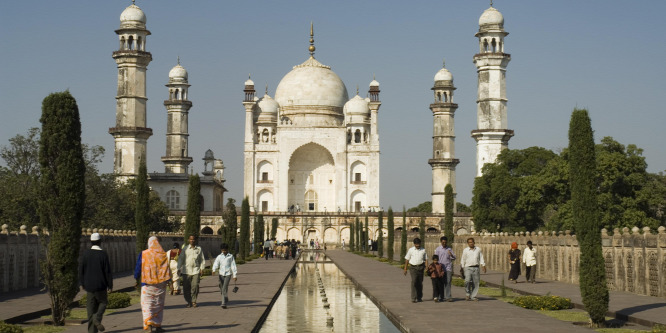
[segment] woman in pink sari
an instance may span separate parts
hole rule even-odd
[[[171,278],[171,274],[168,263],[168,258],[156,236],[151,236],[148,241],[148,249],[141,252],[138,258],[135,269],[135,279],[141,279],[141,305],[143,317],[143,327],[144,331],[157,332],[165,332],[161,327],[167,285]]]

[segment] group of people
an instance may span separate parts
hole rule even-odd
[[[444,236],[439,239],[441,244],[436,248],[430,264],[428,264],[428,257],[425,250],[421,245],[421,241],[418,237],[413,240],[414,246],[409,249],[405,257],[404,276],[409,270],[411,278],[411,302],[423,302],[423,281],[425,272],[431,278],[434,302],[452,301],[451,292],[451,283],[453,271],[453,261],[457,259],[452,249],[447,245],[448,239]],[[478,301],[477,295],[479,288],[481,271],[486,272],[485,261],[480,248],[476,246],[474,238],[467,238],[467,247],[463,250],[460,260],[461,269],[460,274],[464,277],[465,299],[469,301]],[[511,267],[508,279],[517,283],[517,278],[520,274],[521,260],[526,266],[526,280],[535,284],[536,262],[536,251],[531,241],[527,241],[527,246],[521,255],[516,242],[512,243],[508,256]]]
[[[196,244],[197,240],[195,236],[189,236],[187,245],[181,249],[178,243],[174,243],[173,249],[165,253],[157,236],[153,236],[148,239],[147,249],[141,252],[137,259],[134,276],[141,286],[141,305],[143,320],[143,330],[153,332],[163,332],[162,324],[164,305],[168,287],[171,286],[171,294],[180,294],[180,280],[182,280],[182,291],[188,308],[196,308],[199,289],[199,283],[205,267],[205,258],[202,248]],[[102,323],[102,318],[108,302],[108,292],[113,291],[113,282],[111,266],[108,255],[101,247],[101,236],[95,232],[91,237],[92,247],[85,251],[79,266],[79,281],[81,288],[87,292],[88,332],[93,333],[106,330]],[[216,258],[212,267],[213,274],[218,276],[221,299],[221,307],[226,310],[228,302],[228,289],[231,279],[237,282],[237,269],[234,256],[229,253],[229,246],[223,242],[220,247],[221,252]]]
[[[269,258],[288,259],[295,259],[297,258],[300,246],[300,241],[296,241],[295,239],[290,240],[288,239],[282,242],[277,242],[275,237],[271,239],[265,239],[263,246],[263,252],[262,254],[267,261]]]

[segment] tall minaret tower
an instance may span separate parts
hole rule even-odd
[[[194,160],[188,155],[188,114],[192,104],[188,99],[188,73],[180,64],[178,60],[178,64],[169,71],[169,81],[167,85],[169,93],[169,99],[164,101],[167,112],[166,155],[161,158],[165,166],[165,173],[187,173],[189,164]]]
[[[454,87],[452,74],[444,67],[437,72],[434,78],[434,85],[432,89],[434,92],[434,102],[429,106],[434,115],[433,123],[433,156],[428,162],[432,168],[432,213],[444,213],[445,209],[445,186],[450,183],[453,188],[454,198],[454,212],[455,210],[456,180],[455,175],[456,166],[459,164],[459,160],[455,158],[454,114],[458,107],[453,101],[453,93],[456,88]]]
[[[472,137],[477,141],[477,176],[482,176],[482,166],[487,163],[494,163],[501,150],[508,148],[508,141],[514,134],[513,130],[508,129],[507,114],[506,82],[505,75],[507,66],[510,60],[510,54],[504,53],[504,38],[508,35],[503,26],[504,20],[502,14],[492,6],[491,0],[491,7],[484,11],[479,20],[479,31],[475,36],[479,37],[480,52],[473,57],[478,74],[477,117],[477,129],[472,131]]]
[[[257,103],[258,98],[256,98],[255,93],[254,83],[249,76],[244,85],[244,94],[243,105],[245,109],[245,128],[244,151],[244,195],[248,197],[251,210],[254,210],[254,187],[255,183],[254,179],[255,151],[255,132],[254,113],[253,111]]]
[[[120,28],[115,31],[119,36],[119,51],[114,51],[112,55],[118,66],[118,82],[116,116],[116,122],[115,127],[110,128],[109,132],[114,138],[115,143],[114,152],[114,172],[121,182],[136,176],[138,172],[140,161],[146,159],[146,148],[147,140],[152,134],[152,129],[147,127],[146,106],[146,74],[147,66],[152,59],[151,53],[146,52],[146,36],[151,34],[146,28],[146,16],[138,6],[132,4],[123,11],[120,17]]]

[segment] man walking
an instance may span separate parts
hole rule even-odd
[[[440,238],[441,245],[436,248],[435,253],[439,258],[439,263],[443,266],[445,275],[444,278],[444,297],[448,302],[452,302],[451,291],[451,283],[453,271],[453,265],[452,261],[456,259],[456,257],[451,248],[447,246],[448,239],[445,235]],[[444,299],[440,299],[439,301],[444,301]]]
[[[427,255],[425,249],[421,248],[421,240],[418,238],[414,238],[413,242],[414,246],[409,249],[405,257],[404,274],[405,276],[409,266],[411,278],[411,298],[413,303],[422,302],[423,290],[424,269],[427,265]]]
[[[190,235],[187,242],[189,243],[179,257],[178,262],[178,268],[183,278],[183,285],[184,297],[187,303],[187,307],[197,307],[197,303],[196,303],[199,290],[199,284],[201,276],[205,267],[205,261],[203,251],[200,247],[196,245],[196,238],[194,235]]]
[[[536,250],[533,245],[531,240],[527,242],[527,246],[523,253],[523,261],[526,266],[526,278],[527,282],[535,283],[536,263],[537,265],[536,256]]]
[[[231,278],[235,281],[237,281],[237,269],[235,261],[234,256],[228,253],[228,245],[225,243],[221,243],[221,253],[216,259],[213,265],[212,271],[214,273],[219,270],[219,283],[220,291],[222,295],[221,306],[223,309],[227,309],[228,297],[228,288]]]
[[[87,292],[86,296],[87,300],[86,305],[88,320],[88,333],[94,333],[106,330],[101,322],[108,302],[107,292],[113,290],[113,283],[112,272],[108,255],[101,247],[101,237],[99,233],[93,233],[90,238],[92,244],[91,248],[86,250],[83,255],[79,267],[79,282],[83,290]]]
[[[466,300],[479,301],[476,297],[478,293],[480,281],[480,265],[483,270],[483,273],[486,273],[485,262],[480,248],[475,246],[475,242],[473,238],[467,238],[468,247],[463,250],[461,261],[461,267],[463,267],[465,277],[465,284]]]
[[[263,245],[264,250],[264,254],[265,260],[268,260],[269,256],[269,252],[271,247],[271,243],[270,239],[266,239],[266,240]]]

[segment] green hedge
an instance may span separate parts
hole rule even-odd
[[[131,305],[131,297],[128,293],[120,292],[116,292],[108,294],[108,302],[107,309],[118,309],[127,307]],[[79,307],[86,307],[87,295],[84,295],[79,302]]]
[[[20,327],[22,326],[5,323],[4,321],[0,321],[0,332],[7,333],[21,333],[25,331]]]
[[[210,268],[206,268],[202,270],[202,275],[204,276],[208,276],[212,275],[212,269]]]
[[[515,298],[512,303],[518,306],[529,309],[538,310],[555,310],[570,309],[572,306],[570,299],[558,296],[547,295],[543,296],[520,296]]]

